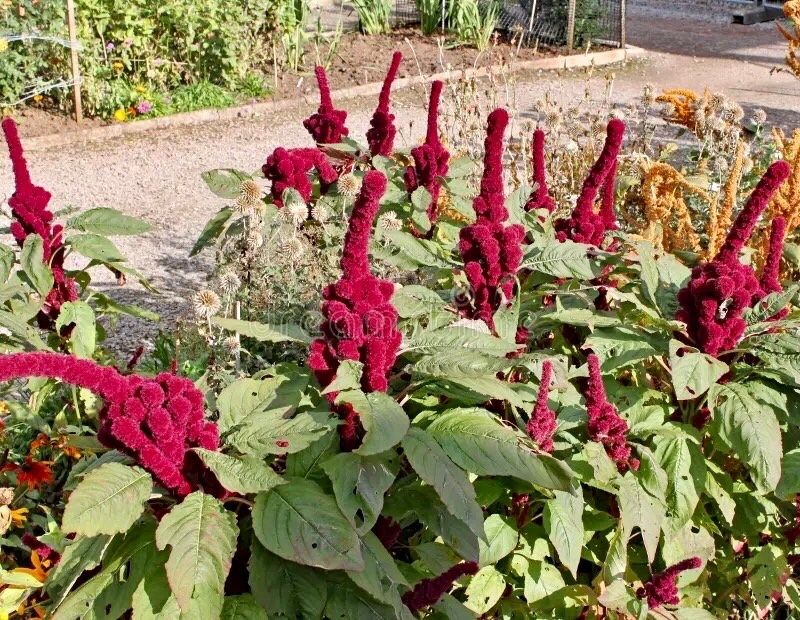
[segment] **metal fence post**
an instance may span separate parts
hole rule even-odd
[[[576,10],[576,0],[569,0],[568,9],[567,38],[567,45],[568,51],[572,51],[574,47],[575,26]]]
[[[71,54],[71,62],[76,123],[81,124],[83,116],[82,111],[81,88],[80,84],[81,80],[80,72],[78,48],[78,43],[75,14],[74,0],[67,0],[68,29],[69,33]]]
[[[626,0],[620,0],[620,49],[626,49]]]

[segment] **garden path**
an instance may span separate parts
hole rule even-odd
[[[66,146],[27,153],[34,180],[53,192],[55,208],[73,205],[81,207],[112,206],[149,220],[155,230],[141,239],[120,239],[119,246],[135,267],[168,293],[156,298],[133,284],[119,289],[108,274],[97,273],[97,283],[112,290],[116,298],[158,310],[170,321],[185,312],[187,301],[204,280],[209,258],[188,260],[188,251],[208,218],[221,207],[221,201],[210,194],[200,179],[201,171],[226,166],[249,170],[258,169],[268,153],[278,145],[311,145],[299,122],[312,108],[303,104],[291,112],[227,122],[155,131],[100,143]],[[765,108],[772,122],[799,127],[800,81],[785,73],[770,75],[770,68],[781,65],[785,47],[773,24],[737,28],[718,17],[702,21],[657,9],[635,7],[628,22],[629,42],[652,51],[648,59],[617,69],[613,99],[621,105],[640,95],[643,83],[651,82],[657,89],[680,86],[723,91],[749,108]],[[561,74],[546,73],[521,77],[517,100],[523,114],[547,88],[567,98],[582,95],[585,81],[583,71]],[[144,340],[151,340],[155,329],[133,321],[125,321],[115,336],[115,344],[124,351],[131,351]],[[399,126],[407,128],[411,120],[420,118],[421,90],[405,92],[396,99]],[[363,136],[375,101],[353,100],[342,105],[350,111],[349,125],[354,136]],[[10,172],[5,165],[0,168],[0,199],[12,189]],[[425,129],[417,119],[412,131],[402,132],[411,142]]]

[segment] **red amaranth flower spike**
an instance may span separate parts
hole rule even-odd
[[[411,612],[415,613],[438,602],[440,598],[452,588],[454,582],[466,575],[473,575],[477,573],[479,568],[478,564],[474,562],[462,562],[447,570],[437,577],[422,580],[416,584],[413,589],[405,593],[402,597],[403,602]]]
[[[395,117],[390,111],[390,97],[392,85],[397,75],[402,59],[402,54],[399,50],[393,53],[390,67],[386,75],[380,95],[379,102],[370,122],[371,126],[366,135],[371,154],[376,155],[388,156],[392,153],[396,130],[394,123]]]
[[[335,378],[340,362],[344,360],[356,360],[363,363],[362,389],[366,392],[386,391],[388,387],[388,374],[394,363],[403,336],[397,329],[398,314],[391,302],[394,291],[394,283],[376,277],[370,272],[369,245],[381,198],[386,190],[386,177],[378,171],[368,171],[364,177],[361,192],[353,207],[340,261],[342,275],[339,281],[326,287],[323,293],[322,311],[324,318],[322,326],[323,337],[314,341],[310,348],[308,363],[322,386],[326,386]],[[360,425],[358,414],[348,403],[333,408],[346,423],[340,427],[342,449],[352,449],[360,444]],[[337,393],[327,395],[331,403],[335,401]]]
[[[599,247],[603,244],[607,230],[616,230],[616,221],[613,204],[617,160],[622,144],[625,128],[624,122],[618,119],[613,119],[608,123],[606,140],[603,149],[584,182],[582,190],[570,217],[557,220],[555,224],[557,238],[561,241],[570,240]],[[599,212],[595,212],[595,202],[602,186],[603,190],[603,200]]]
[[[166,487],[179,495],[189,494],[205,474],[190,457],[192,448],[197,447],[213,450],[219,449],[219,433],[216,424],[205,420],[203,395],[190,380],[164,372],[152,378],[131,375],[123,376],[114,368],[101,366],[92,361],[61,354],[36,352],[0,355],[0,381],[32,377],[44,377],[56,379],[92,391],[105,401],[98,438],[103,444],[132,456],[143,467],[149,471]]]
[[[790,174],[792,168],[784,161],[778,161],[771,165],[760,181],[734,223],[719,253],[709,262],[698,265],[693,269],[691,279],[678,293],[679,308],[675,318],[687,324],[687,332],[697,347],[706,353],[715,356],[736,346],[744,334],[746,323],[742,316],[746,308],[752,307],[766,295],[751,266],[742,264],[739,260],[739,255],[770,199]]]
[[[596,355],[590,353],[588,357],[589,379],[585,399],[588,418],[587,427],[589,439],[602,444],[608,455],[615,463],[620,472],[624,472],[630,469],[637,470],[639,466],[639,460],[631,456],[633,450],[627,440],[628,426],[627,422],[620,416],[616,407],[608,401],[605,390],[601,373],[599,360]]]
[[[553,439],[557,426],[556,415],[549,406],[548,399],[553,370],[552,363],[548,360],[543,363],[541,380],[536,404],[532,414],[527,424],[527,432],[530,438],[534,440],[542,451],[550,453],[553,449]]]
[[[338,179],[338,174],[323,153],[317,149],[307,148],[286,149],[279,146],[267,159],[266,163],[262,167],[262,172],[267,179],[271,181],[271,194],[275,205],[279,208],[283,207],[283,194],[286,189],[291,188],[295,189],[306,203],[311,199],[313,187],[308,174],[315,168],[319,174],[320,182],[325,186],[333,183]]]
[[[508,214],[505,204],[502,159],[504,133],[509,119],[506,110],[497,109],[489,115],[485,145],[484,168],[479,195],[472,201],[477,217],[475,223],[464,227],[460,232],[459,250],[465,265],[464,271],[471,286],[473,295],[472,305],[462,312],[467,318],[483,320],[490,328],[494,329],[493,316],[504,298],[507,303],[514,295],[514,277],[520,264],[523,254],[521,245],[525,235],[524,228],[518,224],[505,226]]]
[[[525,206],[525,210],[528,211],[539,209],[544,209],[551,213],[556,210],[556,203],[549,193],[546,177],[545,156],[545,134],[543,130],[538,129],[533,133],[532,152],[533,180],[535,188]]]
[[[324,68],[320,66],[315,66],[315,73],[320,93],[320,105],[317,112],[302,122],[317,144],[338,144],[350,133],[346,125],[347,111],[335,109],[332,102],[330,86]]]
[[[38,234],[43,240],[43,258],[50,266],[54,282],[53,287],[46,297],[43,305],[36,320],[43,329],[53,330],[62,305],[67,302],[78,300],[78,291],[75,281],[66,275],[63,265],[65,252],[63,241],[63,226],[53,224],[54,217],[48,206],[52,195],[43,188],[32,183],[15,122],[10,118],[6,118],[1,123],[8,147],[16,185],[14,195],[7,201],[14,217],[9,229],[20,248],[30,234]]]
[[[669,567],[663,571],[652,575],[651,579],[638,589],[637,594],[638,598],[646,598],[650,609],[656,609],[664,605],[678,605],[680,601],[677,585],[677,579],[681,572],[702,567],[702,560],[697,556],[688,558]]]
[[[426,140],[423,144],[411,150],[411,155],[416,165],[407,168],[404,177],[405,185],[408,192],[412,193],[419,187],[425,187],[431,195],[431,202],[427,210],[427,215],[432,223],[436,221],[438,201],[441,190],[441,183],[439,179],[447,174],[450,155],[439,140],[438,123],[438,112],[443,86],[443,82],[437,80],[432,83],[428,112]]]
[[[786,220],[782,217],[775,217],[772,222],[769,243],[768,255],[764,265],[760,279],[760,285],[764,295],[783,291],[783,287],[780,281],[780,263],[783,253],[786,230]]]

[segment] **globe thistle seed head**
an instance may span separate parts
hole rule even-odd
[[[353,173],[348,173],[339,177],[337,185],[339,194],[347,200],[353,200],[357,197],[361,187],[361,181]]]
[[[561,112],[557,109],[553,109],[548,111],[545,117],[546,124],[551,128],[554,128],[560,125],[563,119]]]
[[[254,230],[247,235],[246,241],[246,246],[249,251],[253,252],[261,248],[264,244],[264,239],[263,235],[260,231]]]
[[[227,295],[234,295],[239,289],[241,285],[241,280],[239,277],[234,271],[229,270],[222,273],[219,277],[219,285],[221,290]]]
[[[241,350],[241,344],[239,339],[236,335],[232,335],[225,338],[222,343],[223,347],[230,355],[234,355],[238,354]]]
[[[292,236],[283,240],[280,244],[280,250],[293,259],[298,259],[305,253],[306,249],[305,245],[301,239]]]
[[[234,204],[235,211],[242,216],[253,216],[258,208],[259,206],[259,199],[253,200],[242,192],[236,200]]]
[[[241,196],[250,202],[255,202],[261,199],[262,193],[261,187],[258,182],[253,179],[248,179],[242,182],[240,190],[241,190]]]
[[[209,289],[203,289],[194,295],[193,302],[195,314],[199,317],[204,319],[218,314],[222,307],[222,303],[217,293]]]
[[[303,202],[294,202],[294,201],[286,206],[284,210],[289,221],[296,226],[298,226],[308,219],[308,208]]]
[[[721,112],[727,105],[727,99],[725,95],[721,93],[714,93],[710,98],[708,102],[708,107],[712,113]]]
[[[753,124],[758,125],[762,125],[766,122],[767,118],[767,114],[765,110],[759,108],[754,110],[753,110],[751,119]]]
[[[390,231],[399,231],[402,227],[402,221],[398,217],[394,211],[390,211],[378,217],[378,225],[381,230]]]
[[[312,208],[311,213],[312,218],[319,223],[323,223],[327,222],[330,216],[328,209],[322,204],[317,204]]]

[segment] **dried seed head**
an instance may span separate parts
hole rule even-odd
[[[655,102],[655,89],[654,84],[648,83],[643,86],[642,103],[647,106],[652,106]]]
[[[241,185],[241,196],[252,202],[260,200],[262,195],[261,187],[258,182],[253,179],[246,179]]]
[[[236,199],[234,206],[236,212],[243,216],[253,216],[260,205],[259,206],[260,201],[257,199],[254,200],[243,193]]]
[[[2,487],[0,490],[0,505],[9,505],[13,501],[14,497],[14,489],[7,487]]]
[[[758,109],[753,110],[751,119],[754,125],[762,125],[766,122],[767,118],[767,113],[762,109],[758,108]]]
[[[556,109],[551,109],[553,110],[548,111],[545,118],[547,124],[550,128],[554,128],[560,125],[563,119],[560,110]]]
[[[388,231],[399,231],[402,227],[402,221],[398,217],[395,212],[390,211],[380,216],[378,220],[378,225],[380,229]]]
[[[293,201],[284,208],[285,214],[289,221],[296,226],[298,226],[304,222],[308,217],[308,208],[304,203]]]
[[[327,222],[329,218],[329,214],[328,210],[325,206],[321,204],[317,204],[312,208],[311,213],[312,218],[318,222],[323,223]]]
[[[306,249],[304,244],[301,239],[293,236],[285,239],[280,243],[280,250],[285,253],[292,259],[297,259],[305,253]]]
[[[219,296],[213,291],[209,289],[205,289],[198,292],[194,297],[193,301],[195,314],[201,318],[207,318],[216,315],[221,310],[222,304]]]
[[[339,194],[348,200],[354,200],[358,195],[361,185],[361,181],[353,173],[347,173],[340,177],[337,184]]]
[[[241,349],[241,345],[240,341],[238,337],[233,335],[226,337],[223,341],[223,348],[231,355],[235,355],[239,353]]]
[[[254,230],[248,234],[246,241],[246,246],[249,251],[253,252],[259,249],[263,246],[264,242],[264,238],[261,232]]]
[[[728,104],[727,98],[724,94],[720,93],[714,93],[711,97],[708,102],[708,107],[711,112],[714,113],[722,111]]]
[[[241,281],[238,275],[233,271],[229,270],[219,275],[219,285],[221,290],[228,295],[234,295],[239,289],[241,285]]]

